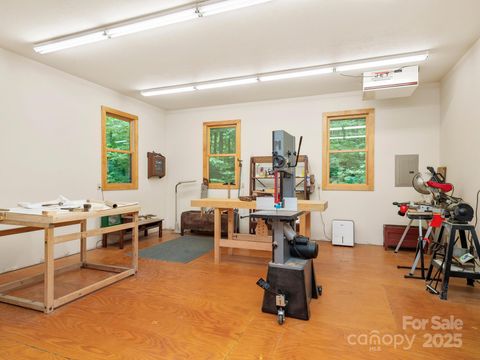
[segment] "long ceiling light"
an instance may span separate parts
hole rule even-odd
[[[304,69],[281,72],[262,75],[259,76],[259,80],[263,82],[287,79],[303,77],[332,73],[335,69],[332,67],[324,67],[322,68],[308,69]]]
[[[352,64],[338,65],[335,71],[340,72],[365,69],[378,68],[386,66],[398,65],[410,63],[416,63],[424,61],[428,58],[428,53],[424,53],[420,54],[410,55],[385,59],[373,60],[369,61],[350,63]]]
[[[195,85],[196,90],[204,90],[217,88],[234,86],[241,85],[256,83],[259,79],[256,77],[249,77],[247,78],[237,79],[222,81],[208,82],[203,84]]]
[[[186,84],[159,88],[149,89],[141,91],[141,95],[146,96],[152,96],[172,94],[192,91],[197,90],[204,90],[243,85],[256,83],[260,81],[269,81],[286,79],[332,73],[334,69],[331,67],[327,68],[323,67],[324,68],[314,68],[316,69],[309,68],[290,70],[279,72],[266,73],[244,77],[221,79],[197,83]]]
[[[385,66],[398,65],[410,63],[417,63],[424,61],[428,58],[428,52],[423,53],[409,54],[392,57],[378,59],[362,60],[355,62],[343,63],[312,67],[292,69],[234,78],[218,79],[199,83],[181,84],[179,85],[142,90],[141,93],[144,96],[150,96],[163,95],[187,92],[198,90],[204,90],[238,85],[251,84],[258,82],[266,82],[296,78],[316,76],[330,73],[354,70],[365,70]]]
[[[193,86],[182,86],[180,87],[172,87],[159,89],[145,90],[140,93],[144,96],[154,96],[172,94],[189,92],[194,91],[197,89]]]
[[[107,34],[111,38],[122,36],[156,28],[173,24],[195,19],[198,18],[198,14],[196,12],[194,8],[189,9],[147,19],[126,24],[110,28],[106,30]]]
[[[34,49],[37,53],[44,54],[108,39],[122,36],[156,28],[199,18],[239,9],[272,1],[273,0],[209,0],[144,16],[101,28],[83,32],[73,35],[58,38],[50,41],[39,43],[34,45]]]
[[[87,44],[96,42],[108,39],[105,31],[97,31],[91,33],[72,37],[64,38],[54,41],[37,45],[33,48],[37,53],[44,54],[74,47]]]
[[[231,0],[227,1],[221,1],[221,2],[202,5],[199,8],[200,13],[201,11],[202,16],[209,16],[228,11],[235,10],[246,7],[268,2],[272,0]]]

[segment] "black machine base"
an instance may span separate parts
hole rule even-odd
[[[278,314],[278,309],[276,303],[276,297],[274,293],[284,294],[288,302],[285,311],[285,316],[305,320],[310,319],[310,312],[309,303],[312,298],[317,298],[321,293],[321,287],[318,287],[316,283],[313,262],[311,259],[306,260],[295,258],[291,258],[284,264],[269,263],[267,277],[267,281],[273,291],[265,291],[262,308],[263,312],[274,314]]]

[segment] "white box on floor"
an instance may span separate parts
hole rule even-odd
[[[351,220],[332,220],[332,245],[350,246],[354,247],[354,222]]]

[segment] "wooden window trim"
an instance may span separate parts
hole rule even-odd
[[[115,109],[105,106],[101,106],[102,120],[102,162],[102,188],[104,191],[115,190],[134,190],[138,189],[138,117],[134,115]],[[117,119],[130,122],[131,125],[130,130],[130,145],[131,143],[130,151],[126,150],[107,149],[106,144],[106,122],[107,114],[113,115]],[[132,183],[118,183],[112,184],[107,182],[107,152],[114,152],[131,154],[131,169]]]
[[[241,141],[241,120],[227,120],[225,121],[219,121],[203,122],[203,177],[209,180],[209,159],[212,154],[210,154],[210,139],[209,132],[211,128],[231,127],[235,126],[236,130],[236,154],[213,154],[213,156],[235,156],[235,185],[231,186],[231,189],[238,189],[239,187],[240,175],[238,159],[240,159],[241,147],[240,141]],[[209,189],[228,189],[228,186],[218,183],[209,183]]]
[[[323,138],[322,171],[322,190],[328,190],[364,191],[374,191],[374,141],[375,119],[375,111],[372,107],[367,109],[363,109],[323,113]],[[366,168],[367,172],[366,177],[366,184],[335,184],[329,183],[330,159],[330,153],[341,152],[358,152],[358,150],[334,150],[330,151],[329,130],[330,120],[357,118],[360,117],[366,117],[366,147],[365,151],[367,154],[366,158],[367,164]]]

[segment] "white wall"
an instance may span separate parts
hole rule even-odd
[[[104,192],[107,199],[140,201],[144,213],[154,213],[164,216],[165,212],[164,200],[166,180],[146,180],[146,151],[165,152],[164,136],[164,111],[41,64],[0,49],[0,208],[16,206],[18,201],[38,201],[54,199],[61,194],[72,199],[91,198],[101,198],[96,186],[101,182],[101,105],[107,105],[139,116],[139,191]],[[43,257],[43,233],[38,232],[30,234],[0,238],[0,272],[40,262]],[[56,257],[78,252],[78,241],[56,246]],[[89,248],[95,246],[95,239],[90,239]]]
[[[60,194],[72,198],[100,198],[100,193],[96,189],[101,180],[101,136],[100,106],[107,105],[139,116],[139,191],[105,192],[107,199],[140,201],[144,213],[154,213],[166,218],[165,227],[174,228],[174,187],[179,180],[202,179],[202,121],[242,119],[242,157],[244,165],[242,194],[248,194],[248,164],[250,156],[270,154],[271,130],[284,129],[297,136],[304,135],[303,152],[309,156],[312,171],[319,182],[321,175],[322,131],[322,112],[371,107],[376,108],[375,181],[375,192],[316,191],[313,197],[329,200],[329,208],[325,214],[328,234],[330,221],[336,218],[353,219],[356,223],[358,242],[382,244],[382,223],[403,223],[390,202],[397,200],[405,200],[418,197],[410,188],[394,188],[394,154],[419,153],[421,169],[430,164],[438,166],[439,130],[439,90],[436,84],[421,87],[411,98],[374,102],[363,102],[359,92],[176,111],[166,113],[161,110],[97,85],[0,49],[0,207],[13,207],[20,201],[39,201],[56,198]],[[43,245],[41,232],[17,236],[5,237],[0,240],[0,272],[37,263],[43,260]],[[146,180],[146,152],[152,150],[164,153],[167,157],[167,178]],[[199,196],[199,183],[185,186],[181,187],[179,212],[190,208],[189,200]],[[56,257],[78,252],[78,241],[56,246]],[[313,239],[324,239],[319,214],[313,214]],[[224,191],[216,191],[211,196],[226,196]],[[95,247],[96,239],[90,239],[89,248]],[[454,167],[449,165],[449,175],[454,176]],[[242,229],[246,228],[247,220],[243,220]]]
[[[245,165],[242,180],[244,187],[241,192],[248,195],[249,160],[251,156],[267,155],[271,153],[271,130],[283,129],[298,137],[304,135],[302,153],[308,155],[312,173],[317,177],[317,184],[321,178],[322,134],[322,112],[373,107],[376,111],[375,142],[375,192],[327,191],[316,191],[312,198],[328,200],[329,208],[324,215],[327,225],[327,233],[330,234],[330,223],[332,219],[351,219],[355,221],[357,242],[362,243],[383,244],[382,225],[389,223],[406,223],[397,214],[391,202],[414,199],[419,197],[412,188],[394,188],[394,154],[420,154],[420,168],[424,170],[427,165],[437,166],[439,162],[439,89],[436,83],[418,89],[411,98],[379,101],[362,101],[361,92],[242,104],[167,112],[166,123],[168,158],[169,166],[167,199],[168,203],[167,226],[174,227],[174,188],[176,181],[193,179],[202,180],[202,122],[207,121],[241,119],[242,132],[241,155]],[[190,199],[199,197],[199,183],[195,185],[185,185],[180,193],[179,212],[188,209]],[[324,239],[319,213],[314,213],[312,220],[312,239]],[[226,192],[221,190],[211,191],[210,197],[226,197]],[[242,225],[245,230],[248,219],[244,219]]]
[[[480,92],[480,38],[446,76],[441,83],[441,143],[440,152],[442,165],[447,166],[447,179],[455,185],[456,195],[462,197],[473,206],[475,206],[476,194],[480,187],[480,114],[479,110]]]

